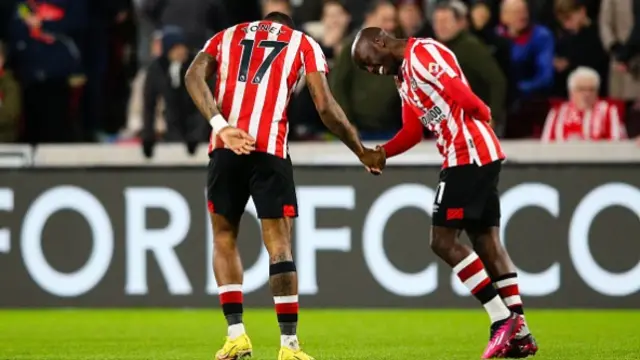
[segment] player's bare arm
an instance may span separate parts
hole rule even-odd
[[[186,73],[185,78],[185,85],[190,95],[196,106],[204,117],[210,121],[214,131],[223,141],[227,146],[237,154],[248,154],[254,150],[255,140],[244,131],[230,126],[221,115],[206,80],[211,78],[216,67],[216,63],[215,58],[204,52],[200,52],[195,58]]]
[[[206,81],[211,78],[216,67],[216,60],[210,55],[204,52],[199,52],[188,69],[185,76],[185,85],[189,93],[195,104],[201,113],[206,119],[210,119],[220,114],[215,102],[213,95]]]
[[[331,93],[324,73],[320,72],[313,72],[306,75],[306,81],[311,95],[322,121],[329,130],[334,134],[350,149],[355,153],[367,168],[368,170],[379,173],[384,166],[384,157],[381,152],[365,148],[362,144],[356,128],[349,122],[344,112]]]

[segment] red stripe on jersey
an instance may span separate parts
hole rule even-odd
[[[244,29],[246,25],[244,27],[239,25],[233,31],[233,35],[227,49],[224,42],[221,51],[227,51],[227,55],[222,55],[222,57],[226,56],[226,74],[223,74],[225,67],[218,65],[218,79],[224,79],[226,78],[222,104],[218,104],[221,108],[221,112],[226,119],[229,120],[228,116],[231,112],[240,67],[240,59],[242,52],[241,40],[245,37]]]

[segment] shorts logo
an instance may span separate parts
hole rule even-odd
[[[446,218],[448,220],[462,220],[464,217],[464,209],[462,208],[449,208],[451,209],[447,209]]]
[[[210,200],[208,200],[207,203],[208,210],[210,213],[214,213],[214,205],[212,201]]]
[[[296,211],[295,206],[291,205],[284,205],[283,208],[283,216],[288,217],[295,217],[296,215]]]

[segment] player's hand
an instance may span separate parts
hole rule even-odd
[[[368,172],[374,175],[380,175],[386,164],[386,154],[383,148],[378,145],[375,150],[365,148],[364,153],[360,156],[360,160],[363,164]]]
[[[225,144],[227,146],[238,155],[248,154],[255,150],[255,139],[253,138],[243,130],[230,126],[228,126],[220,131],[218,135]]]

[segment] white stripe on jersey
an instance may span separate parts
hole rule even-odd
[[[311,39],[306,35],[304,36],[306,37],[308,42],[310,43],[314,53],[316,66],[316,69],[321,72],[326,70],[325,67],[326,61],[324,57],[324,54],[321,47],[320,46],[317,42]]]
[[[299,52],[303,33],[298,31],[294,31],[289,42],[287,49],[277,98],[270,130],[267,151],[271,154],[275,153],[276,149],[278,133],[279,123],[282,119],[282,114],[285,112],[289,94],[288,87],[288,79],[298,52]],[[283,153],[286,154],[287,148],[287,137],[285,136],[283,144]],[[288,134],[288,124],[286,133]]]
[[[481,164],[480,158],[472,136],[466,123],[464,119],[465,114],[464,110],[460,109],[460,115],[462,131],[465,143],[469,154],[470,162],[474,162],[477,164]],[[455,136],[453,139],[455,140]]]
[[[221,44],[220,58],[219,71],[218,71],[220,78],[217,80],[219,84],[219,90],[217,102],[217,106],[222,109],[222,104],[224,97],[226,85],[227,78],[229,73],[228,69],[229,65],[229,58],[231,43],[234,33],[237,27],[237,25],[228,29],[224,32],[223,37]]]
[[[491,135],[487,129],[485,123],[475,119],[472,119],[478,128],[488,149],[491,159],[498,159],[499,157],[498,151],[492,139]]]
[[[425,47],[428,52],[440,67],[452,78],[457,76],[457,74],[449,65],[444,59],[439,52],[434,43],[431,42],[425,45]]]
[[[237,81],[235,84],[235,89],[232,100],[232,105],[231,110],[228,121],[231,126],[237,126],[243,101],[246,85],[246,83],[242,81]],[[253,31],[248,31],[244,39],[251,40],[255,40],[255,36],[257,32]],[[247,27],[250,28],[259,25],[260,21],[250,23]],[[246,81],[251,81],[250,79],[246,79]]]
[[[271,71],[271,66],[269,66],[262,79],[258,87],[256,95],[256,101],[254,101],[254,106],[251,114],[249,126],[249,135],[256,139],[257,139],[259,127],[261,121],[263,107],[265,103],[264,99],[266,97]],[[273,23],[271,28],[277,28],[277,31],[270,31],[267,40],[272,41],[277,40],[282,26],[281,24]],[[269,48],[265,48],[263,61],[276,49],[270,47]],[[248,78],[247,81],[251,81]]]

